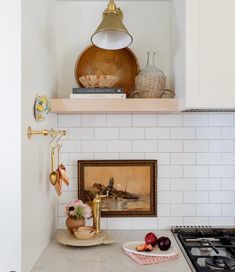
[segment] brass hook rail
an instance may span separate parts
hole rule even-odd
[[[30,126],[29,126],[27,130],[27,135],[28,139],[31,139],[32,135],[40,135],[54,137],[60,135],[61,137],[67,135],[67,134],[66,130],[59,130],[57,131],[53,129],[49,130],[45,129],[41,130],[32,130]]]

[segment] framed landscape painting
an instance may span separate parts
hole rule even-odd
[[[102,216],[106,217],[117,216],[115,217],[132,216],[156,216],[157,214],[156,200],[157,184],[157,160],[88,160],[84,161],[78,161],[78,197],[91,206],[96,194],[109,196],[102,198],[101,210]]]

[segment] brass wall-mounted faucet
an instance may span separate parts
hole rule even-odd
[[[101,229],[100,225],[101,211],[101,199],[105,197],[108,197],[109,195],[109,191],[106,191],[106,195],[102,195],[96,194],[96,196],[93,200],[93,226],[97,234],[100,233]]]

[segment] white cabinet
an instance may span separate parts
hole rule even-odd
[[[175,69],[183,69],[183,76],[179,77],[180,72],[175,71],[175,75],[176,89],[179,95],[181,102],[182,109],[194,109],[198,108],[207,109],[235,109],[235,0],[185,0],[183,5],[181,1],[175,1],[174,13],[176,17],[174,21],[177,25],[178,29],[173,27],[173,31],[180,30],[180,33],[175,32],[175,36],[180,38],[179,47],[181,51],[180,55],[181,59],[172,60],[175,62]],[[181,2],[181,7],[175,6]]]

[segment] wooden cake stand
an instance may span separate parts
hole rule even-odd
[[[89,239],[83,240],[78,239],[67,230],[58,230],[55,235],[58,242],[61,244],[69,246],[82,247],[94,246],[102,244],[110,244],[115,243],[115,241],[111,239],[105,231],[101,231],[100,233]]]

